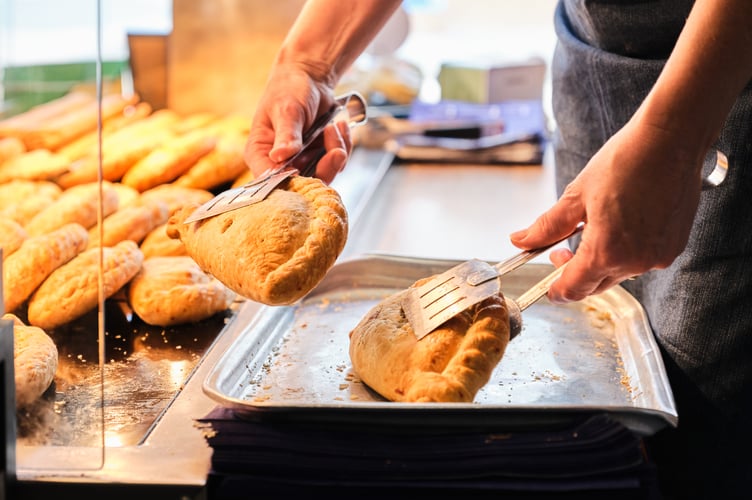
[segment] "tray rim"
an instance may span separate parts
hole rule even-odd
[[[665,394],[661,395],[667,407],[662,409],[629,406],[567,405],[521,405],[507,406],[483,405],[475,402],[446,404],[379,401],[360,401],[356,404],[341,402],[281,404],[265,401],[252,401],[235,397],[222,391],[219,382],[225,372],[228,359],[232,357],[236,343],[268,314],[280,314],[280,310],[292,312],[302,302],[319,294],[326,278],[297,303],[283,308],[263,305],[216,361],[202,383],[202,391],[221,406],[231,409],[241,418],[254,419],[270,419],[336,423],[359,423],[371,425],[410,424],[415,419],[424,425],[457,426],[478,425],[482,420],[492,425],[519,426],[520,417],[551,423],[586,413],[607,413],[640,435],[651,435],[666,426],[677,427],[678,417],[670,386],[665,376],[665,368],[645,311],[639,303],[626,289],[618,285],[604,293],[616,293],[634,303],[638,319],[644,327],[652,362],[666,381]],[[426,258],[386,253],[366,253],[349,257],[336,263],[329,273],[341,271],[344,266],[361,264],[371,261],[398,264],[416,264],[427,265],[440,270],[447,269],[467,259],[452,259]],[[551,264],[531,262],[524,266],[548,271],[554,268]],[[424,419],[430,413],[432,419]]]

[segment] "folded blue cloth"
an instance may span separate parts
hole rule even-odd
[[[440,488],[491,491],[642,491],[651,474],[638,437],[605,414],[586,414],[573,419],[571,423],[553,428],[502,429],[446,428],[431,426],[366,425],[277,421],[273,419],[250,420],[225,408],[217,408],[199,421],[209,429],[206,439],[213,450],[212,473],[224,486],[245,484],[250,488],[263,484],[277,490],[283,485],[287,488],[320,487],[379,488],[390,487],[404,489]]]

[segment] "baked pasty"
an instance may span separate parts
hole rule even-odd
[[[156,257],[145,259],[141,269],[131,281],[128,288],[129,302],[135,313],[146,323],[159,326],[168,326],[200,321],[228,309],[234,301],[236,294],[219,281],[207,275],[190,256],[174,256],[172,257]]]
[[[4,259],[17,250],[28,237],[28,235],[22,226],[17,222],[11,219],[0,218],[0,251],[2,251],[2,259]]]
[[[56,229],[67,223],[77,223],[88,229],[96,224],[100,205],[99,201],[100,187],[97,182],[75,186],[63,191],[55,201],[34,216],[24,227],[31,236],[39,235]],[[119,200],[118,195],[111,183],[104,181],[101,186],[102,200],[101,204],[104,218],[119,208]]]
[[[175,112],[168,109],[161,109],[148,116],[110,134],[103,138],[102,147],[102,178],[112,182],[120,180],[125,173],[137,162],[166,141],[176,136],[171,129],[180,118]],[[56,183],[65,188],[97,181],[99,173],[99,154],[95,151],[70,163],[70,171],[59,178]]]
[[[37,181],[15,180],[5,184],[0,184],[0,217],[12,220],[24,226],[35,216],[57,200],[62,191],[56,184],[48,181]]]
[[[69,160],[64,156],[45,149],[36,149],[16,156],[4,162],[0,167],[0,183],[5,183],[14,180],[50,181],[55,179],[68,170]]]
[[[235,180],[239,176],[248,169],[244,159],[244,152],[247,139],[247,133],[236,132],[232,133],[228,132],[220,136],[214,149],[205,156],[201,158],[182,175],[174,181],[175,185],[204,189],[212,189]]]
[[[168,206],[168,211],[170,215],[180,208],[188,204],[202,204],[214,198],[214,194],[210,190],[180,186],[173,183],[171,184],[162,184],[141,193],[140,198],[142,203],[147,203],[156,200],[164,201]]]
[[[57,199],[63,190],[56,184],[50,181],[38,181],[17,179],[6,183],[0,184],[0,210],[4,210],[24,202],[26,200],[37,195],[53,200]]]
[[[314,177],[293,176],[276,188],[263,201],[188,224],[182,223],[196,209],[197,205],[183,207],[170,218],[167,229],[168,235],[183,242],[189,255],[206,271],[243,297],[269,305],[291,304],[301,298],[320,282],[341,253],[346,242],[348,230],[347,213],[338,192]]]
[[[37,236],[27,238],[16,251],[3,260],[3,283],[5,311],[12,312],[22,304],[42,283],[55,270],[72,259],[86,248],[88,241],[88,233],[80,224],[70,223],[48,233]]]
[[[216,142],[216,134],[204,129],[196,129],[181,135],[169,139],[134,164],[122,177],[121,182],[142,192],[162,184],[171,182],[187,171],[197,161],[214,149]]]
[[[403,290],[388,297],[373,307],[361,320],[350,333],[349,353],[353,368],[365,384],[388,400],[400,402],[472,402],[478,392],[488,381],[494,369],[502,358],[510,338],[509,315],[506,303],[500,294],[488,298],[448,321],[419,341],[403,312],[401,302],[408,290]],[[426,281],[421,279],[414,287]]]
[[[168,218],[168,205],[161,201],[156,200],[148,203],[137,203],[120,209],[105,218],[102,223],[101,240],[99,224],[89,230],[89,248],[100,246],[113,246],[120,241],[129,240],[140,243],[148,233],[158,226],[166,223]]]
[[[140,245],[142,251],[145,259],[158,256],[182,256],[187,255],[184,244],[178,239],[169,238],[166,231],[167,224],[163,224],[150,232],[143,240]]]
[[[100,248],[92,248],[84,251],[56,270],[42,283],[29,299],[27,315],[29,324],[48,330],[53,329],[78,318],[96,307],[99,299],[99,256]],[[103,293],[105,299],[112,296],[127,284],[141,268],[143,261],[143,256],[136,243],[130,240],[125,240],[113,246],[101,248],[103,256]]]
[[[16,408],[23,408],[34,402],[45,392],[52,382],[56,373],[58,364],[58,350],[52,338],[41,328],[26,325],[16,316],[12,314],[4,314],[1,319],[13,321],[14,349],[14,372],[16,399]]]

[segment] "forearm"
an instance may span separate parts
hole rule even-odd
[[[309,0],[304,6],[284,41],[277,58],[277,62],[286,64],[290,63],[303,65],[317,80],[327,82],[332,88],[347,69],[364,50],[402,2],[394,0]]]
[[[683,139],[688,144],[696,146],[698,155],[712,146],[730,110],[739,94],[752,78],[752,0],[697,0],[665,68],[638,114],[649,121],[651,125]]]

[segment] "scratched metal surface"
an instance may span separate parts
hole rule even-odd
[[[412,258],[386,255],[369,255],[352,258],[335,266],[324,281],[302,302],[294,306],[265,308],[218,360],[203,384],[208,396],[250,418],[280,418],[338,422],[409,423],[460,425],[500,423],[508,425],[549,425],[579,411],[608,411],[638,433],[650,434],[664,426],[676,424],[676,411],[664,369],[640,305],[620,287],[578,303],[564,306],[551,305],[545,298],[523,312],[523,332],[511,342],[490,380],[471,403],[425,404],[388,402],[363,384],[354,372],[348,356],[349,332],[373,305],[387,296],[410,285],[415,279],[443,271],[460,261]],[[512,299],[553,269],[550,265],[531,263],[503,278],[502,291]]]

